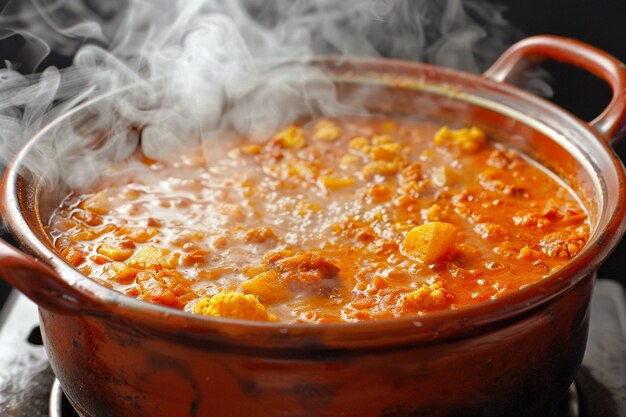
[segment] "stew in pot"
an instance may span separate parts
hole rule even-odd
[[[130,160],[112,167],[89,193],[70,195],[52,217],[48,229],[56,248],[68,262],[101,284],[146,301],[211,316],[253,320],[320,323],[416,316],[439,310],[454,309],[496,298],[536,282],[566,264],[586,243],[589,233],[587,215],[568,188],[539,165],[513,150],[492,141],[476,126],[454,130],[430,123],[400,120],[351,118],[343,120],[322,119],[284,129],[259,144],[239,138],[203,143],[204,147],[164,162],[147,159],[139,150]]]

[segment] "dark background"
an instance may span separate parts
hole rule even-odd
[[[537,34],[551,34],[570,37],[586,42],[612,54],[626,63],[626,0],[493,0],[491,1],[506,8],[505,17],[526,36]],[[545,67],[551,75],[550,83],[554,91],[553,101],[584,120],[591,120],[602,111],[611,98],[610,88],[593,76],[578,69],[555,63],[547,63]],[[621,261],[626,258],[626,240],[617,249],[600,270],[599,276],[617,280],[626,286],[626,262]],[[0,42],[0,60],[19,61],[21,43],[19,39],[13,38]],[[42,63],[41,69],[47,65],[66,66],[70,60],[53,54]],[[622,159],[626,161],[626,140],[614,147]],[[8,292],[8,286],[0,280],[0,306]]]

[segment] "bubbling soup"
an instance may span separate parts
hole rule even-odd
[[[250,320],[313,323],[346,322],[416,316],[483,303],[532,284],[562,267],[582,249],[590,235],[587,215],[570,190],[545,169],[519,153],[491,140],[477,126],[454,129],[432,123],[380,118],[349,118],[340,120],[320,119],[284,128],[260,144],[245,140],[212,141],[164,162],[147,159],[139,150],[128,161],[114,165],[88,193],[71,194],[54,214],[47,228],[56,248],[67,261],[100,284],[141,300],[209,316]]]

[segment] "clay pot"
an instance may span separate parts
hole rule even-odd
[[[625,171],[610,145],[626,133],[626,68],[618,60],[590,46],[572,40],[540,35],[515,44],[482,76],[415,63],[380,59],[330,58],[316,61],[333,75],[339,95],[348,102],[357,95],[369,112],[403,117],[410,116],[460,125],[475,125],[545,165],[573,189],[588,212],[591,225],[590,241],[581,253],[562,269],[533,285],[493,301],[453,311],[436,312],[422,317],[369,322],[312,325],[250,322],[197,316],[136,300],[96,284],[66,263],[57,253],[43,230],[52,210],[70,192],[60,176],[49,174],[54,166],[64,162],[55,157],[56,130],[69,124],[89,126],[93,102],[84,104],[48,126],[28,143],[5,173],[2,191],[2,215],[24,253],[3,242],[0,246],[0,275],[39,304],[44,341],[53,369],[70,401],[83,417],[137,416],[156,417],[213,416],[358,417],[443,416],[548,416],[569,387],[583,356],[587,337],[588,309],[595,272],[624,234]],[[592,72],[610,83],[615,95],[605,111],[589,125],[554,105],[509,84],[526,62],[546,58],[561,60]],[[36,155],[43,160],[37,173],[28,169],[25,161]]]

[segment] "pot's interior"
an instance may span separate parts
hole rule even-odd
[[[489,90],[468,76],[445,77],[454,74],[430,73],[418,70],[416,74],[383,74],[368,71],[355,75],[354,68],[341,66],[337,71],[336,85],[339,101],[368,114],[421,121],[430,121],[455,127],[475,125],[486,131],[491,139],[521,151],[551,171],[577,195],[588,213],[593,232],[597,228],[606,204],[608,188],[614,187],[613,161],[605,156],[606,147],[584,126],[553,107],[542,108],[546,103],[539,100],[531,104],[521,101],[509,91]],[[37,192],[26,200],[38,200],[34,210],[39,214],[31,219],[40,231],[53,211],[69,193],[83,189],[98,179],[98,171],[120,157],[109,144],[113,139],[107,136],[106,125],[98,116],[98,102],[85,107],[46,132],[36,145],[37,152],[30,152],[30,157],[43,159],[28,164],[44,169],[38,183]],[[438,75],[431,80],[426,77],[434,74]],[[368,64],[359,70],[370,69]]]
[[[432,121],[457,127],[472,125],[480,127],[494,140],[505,142],[509,146],[520,150],[547,168],[573,190],[588,213],[591,226],[590,242],[581,254],[553,277],[547,278],[522,294],[504,297],[487,308],[474,309],[477,315],[498,312],[505,317],[502,306],[511,314],[524,310],[566,289],[556,282],[570,281],[566,286],[588,275],[606,257],[621,235],[621,185],[623,181],[622,167],[608,146],[585,124],[545,101],[509,86],[494,83],[480,77],[421,65],[381,60],[356,60],[340,62],[330,61],[324,64],[335,76],[335,84],[340,101],[366,110],[369,114]],[[73,189],[77,175],[83,185],[95,180],[100,169],[120,157],[107,134],[107,123],[97,118],[101,100],[85,105],[60,121],[51,125],[22,152],[18,167],[25,176],[17,188],[24,220],[48,251],[55,251],[43,228],[54,210]],[[116,95],[130,93],[122,91],[105,98],[105,102],[115,100]],[[51,262],[58,265],[64,262],[55,257]],[[30,173],[26,174],[25,165],[30,167]],[[476,320],[481,323],[485,322],[483,317]],[[81,141],[69,140],[78,136]]]

